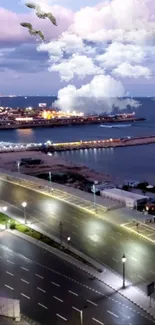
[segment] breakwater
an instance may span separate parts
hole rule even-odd
[[[135,146],[151,144],[155,143],[155,135],[151,135],[153,136],[130,137],[120,138],[113,138],[101,140],[82,141],[82,140],[74,142],[56,143],[50,142],[52,141],[48,141],[45,143],[27,143],[29,144],[21,143],[17,143],[19,144],[12,143],[0,142],[0,153],[11,152],[35,151],[41,151],[47,153],[47,152],[62,151],[78,150],[82,149],[105,148],[113,148],[120,147]]]

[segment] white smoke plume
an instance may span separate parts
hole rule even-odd
[[[121,82],[114,79],[110,76],[103,75],[99,75],[94,77],[91,82],[82,86],[81,88],[77,88],[73,85],[69,85],[58,92],[58,99],[54,102],[53,106],[61,110],[83,112],[88,113],[92,112],[101,113],[105,112],[110,114],[113,110],[114,106],[121,110],[122,110],[129,106],[136,108],[140,106],[140,104],[138,101],[131,99],[123,99],[121,98],[127,95],[124,87]]]

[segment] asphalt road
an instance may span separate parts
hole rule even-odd
[[[98,261],[105,264],[120,274],[122,274],[122,264],[121,259],[124,252],[127,258],[126,267],[126,276],[128,280],[137,285],[143,290],[146,291],[146,284],[151,281],[155,280],[154,246],[154,245],[112,224],[97,218],[83,210],[77,208],[64,202],[22,187],[2,181],[0,181],[0,199],[4,201],[3,203],[8,206],[8,211],[23,219],[23,211],[20,202],[27,201],[27,209],[26,207],[28,221],[35,223],[45,231],[54,235],[59,236],[60,232],[59,227],[60,220],[63,224],[63,238],[65,242],[68,236],[71,236],[71,244]],[[113,216],[108,211],[109,219]]]
[[[66,324],[73,325],[80,325],[80,311],[82,311],[83,319],[83,325],[121,325],[132,325],[143,324],[151,325],[155,323],[139,308],[105,285],[89,277],[89,275],[74,267],[53,255],[22,239],[4,231],[0,231],[0,296],[21,299],[21,310],[25,315],[34,320],[45,325],[49,325],[53,324],[58,325]]]

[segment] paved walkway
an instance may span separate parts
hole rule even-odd
[[[144,311],[146,312],[154,318],[155,318],[155,301],[153,300],[150,307],[150,301],[149,297],[148,297],[136,287],[132,286],[132,284],[126,281],[126,288],[122,290],[122,279],[121,277],[104,266],[103,267],[103,272],[101,273],[96,271],[90,267],[83,264],[82,269],[83,270],[96,278],[100,281],[107,285],[114,290],[118,292],[123,296],[139,307]],[[79,268],[81,268],[82,263],[78,261],[72,257],[63,252],[59,250],[49,246],[43,243],[24,234],[20,233],[16,231],[10,231],[13,233],[18,236],[19,236],[28,241],[32,242],[42,248],[45,249],[50,252],[65,260],[69,263],[73,264]]]

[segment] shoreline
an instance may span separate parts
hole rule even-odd
[[[58,157],[54,156],[55,155],[50,156],[43,152],[33,151],[29,152],[25,151],[26,152],[22,152],[0,153],[0,168],[5,169],[9,171],[15,172],[19,171],[17,163],[20,159],[24,158],[28,158],[30,157],[34,159],[40,159],[42,164],[34,165],[20,166],[20,173],[38,177],[39,174],[47,174],[50,172],[54,174],[62,174],[60,173],[79,175],[86,179],[87,183],[97,181],[101,183],[104,182],[111,184],[118,184],[118,179],[108,174],[101,173],[90,168],[82,164],[76,164],[69,160],[63,158],[59,156]],[[70,183],[68,186],[78,188],[78,184]],[[67,184],[63,184],[66,186]]]

